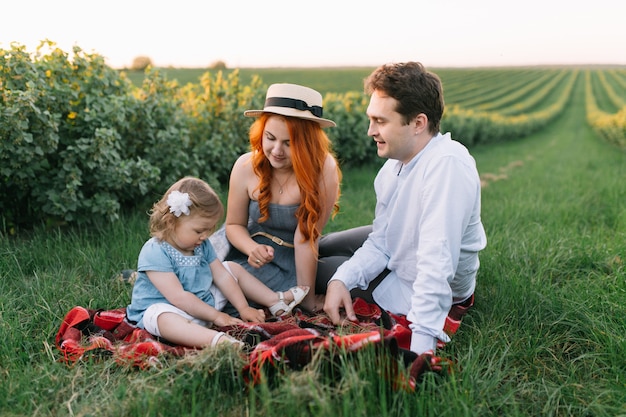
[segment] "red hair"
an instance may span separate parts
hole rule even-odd
[[[296,216],[304,241],[310,241],[312,245],[322,233],[317,226],[322,210],[322,200],[325,195],[319,187],[319,182],[326,159],[329,154],[335,157],[332,148],[332,143],[317,122],[293,117],[284,117],[290,137],[291,158],[297,184],[300,189],[301,199],[300,207],[296,210]],[[268,118],[273,114],[263,113],[252,125],[249,132],[250,146],[252,153],[253,170],[259,179],[258,190],[258,201],[261,215],[260,222],[266,221],[269,217],[269,204],[271,197],[270,185],[272,176],[272,166],[263,153],[262,144],[263,134]],[[339,211],[336,199],[333,203],[333,216]],[[337,172],[339,183],[343,175],[337,163]],[[341,196],[338,190],[337,199]]]

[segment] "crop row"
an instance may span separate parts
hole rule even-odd
[[[523,137],[542,128],[562,112],[570,99],[579,71],[572,71],[563,79],[556,78],[557,82],[545,79],[543,86],[535,86],[535,92],[516,103],[509,103],[498,111],[483,111],[457,104],[447,107],[443,123],[445,130],[460,133],[459,140],[469,146],[479,143],[493,143],[516,139]],[[530,107],[524,102],[534,102],[544,99],[549,104],[538,109],[530,109],[522,113],[518,113],[513,109]]]
[[[567,104],[569,100],[578,77],[582,73],[577,69],[530,69],[526,70],[483,70],[479,71],[465,70],[474,73],[469,82],[462,84],[463,71],[443,72],[444,89],[453,94],[447,94],[448,107],[444,121],[445,130],[462,133],[459,140],[470,146],[479,143],[491,143],[520,138],[541,128],[560,114]],[[597,70],[584,70],[584,77],[586,97],[587,121],[601,137],[626,150],[626,74],[626,70]]]
[[[604,72],[594,73],[590,71],[585,71],[585,100],[587,116],[587,121],[598,134],[609,142],[614,144],[623,149],[626,149],[626,105],[622,97],[625,97],[626,85],[624,81],[624,73],[619,74],[614,72],[611,73],[617,83],[612,85],[607,79]],[[621,89],[619,93],[615,90],[614,85]],[[598,100],[598,97],[603,97],[603,100]]]

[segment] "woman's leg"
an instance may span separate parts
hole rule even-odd
[[[367,225],[341,231],[333,232],[325,235],[320,238],[318,267],[315,290],[317,294],[325,294],[328,281],[330,280],[339,266],[353,255],[356,250],[364,243],[372,229],[372,225]]]
[[[372,230],[372,225],[365,225],[341,231],[333,232],[324,235],[320,238],[319,249],[319,257],[322,258],[330,256],[345,256],[350,257],[364,242]]]

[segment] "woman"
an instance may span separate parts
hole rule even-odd
[[[331,143],[322,128],[336,126],[335,122],[323,118],[322,97],[320,93],[307,87],[291,84],[273,84],[268,88],[264,109],[244,111],[244,116],[257,118],[250,128],[250,151],[237,159],[231,172],[225,228],[227,238],[232,246],[225,259],[239,263],[273,291],[284,291],[297,285],[315,288],[320,235],[330,217],[337,212],[340,193],[341,172],[332,150]],[[311,290],[301,305],[312,311],[321,310],[324,301]]]

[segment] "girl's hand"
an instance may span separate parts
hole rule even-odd
[[[233,317],[225,313],[221,312],[219,312],[217,316],[213,322],[216,326],[220,327],[238,324],[243,322],[241,319]]]
[[[265,322],[265,315],[264,310],[260,309],[256,309],[249,306],[239,311],[242,320],[249,322],[258,322],[260,323]]]

